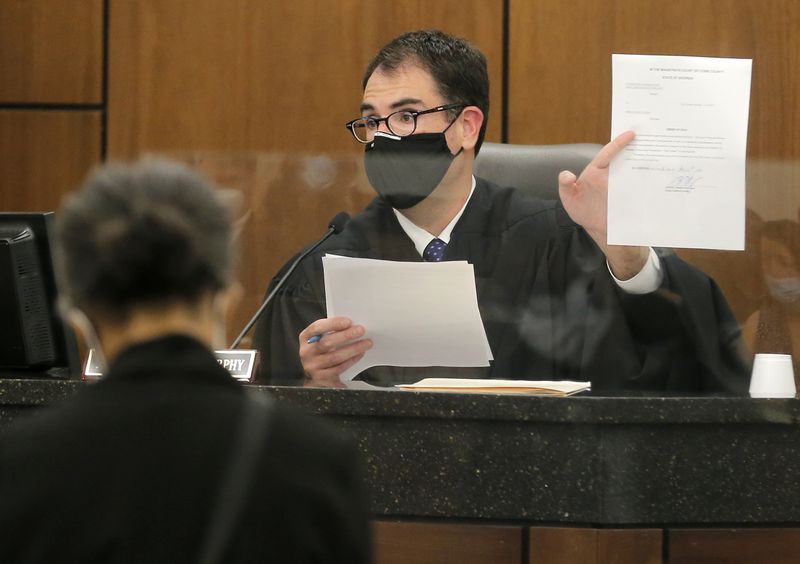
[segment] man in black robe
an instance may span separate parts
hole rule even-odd
[[[326,318],[321,257],[326,253],[389,260],[465,260],[474,265],[480,311],[495,360],[488,369],[374,367],[359,377],[374,384],[408,383],[426,376],[477,376],[517,379],[560,379],[591,380],[594,390],[701,391],[745,391],[748,372],[740,344],[739,328],[715,282],[670,253],[647,248],[606,245],[606,204],[608,163],[634,136],[627,131],[602,149],[579,177],[565,171],[558,177],[561,202],[544,202],[513,188],[502,188],[472,176],[474,160],[484,136],[488,111],[488,77],[484,56],[471,44],[435,30],[406,33],[392,41],[377,54],[365,72],[362,117],[347,124],[356,139],[365,144],[365,170],[379,196],[344,229],[301,262],[261,319],[254,339],[262,354],[258,381],[276,384],[339,385],[339,376],[370,348],[369,330],[344,317]],[[285,273],[287,265],[276,276],[271,286]]]

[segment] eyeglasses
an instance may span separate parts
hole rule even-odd
[[[456,120],[466,104],[448,104],[425,110],[417,111],[402,110],[394,112],[383,118],[365,117],[360,117],[345,124],[359,143],[367,144],[372,142],[381,122],[385,122],[390,132],[399,137],[404,137],[413,134],[417,126],[417,118],[422,115],[455,109],[459,110],[451,122]]]

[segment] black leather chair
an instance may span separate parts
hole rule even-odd
[[[558,199],[558,174],[564,170],[569,170],[576,174],[580,173],[603,146],[589,143],[550,145],[523,145],[492,143],[483,143],[475,163],[475,175],[502,186],[511,186],[529,191],[542,199]]]

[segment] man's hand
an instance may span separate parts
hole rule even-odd
[[[365,333],[365,327],[358,325],[353,325],[351,319],[344,317],[333,317],[314,321],[299,334],[299,352],[302,365],[307,377],[305,386],[316,387],[344,387],[340,380],[339,376],[363,357],[364,353],[372,347],[372,340],[362,338]],[[316,336],[321,336],[317,342],[308,343],[309,339]]]
[[[593,239],[605,255],[613,273],[619,280],[626,280],[636,275],[643,267],[650,252],[646,247],[612,246],[607,245],[608,185],[608,168],[611,160],[636,136],[631,130],[618,136],[599,151],[577,179],[572,172],[564,171],[559,174],[559,194],[564,207],[573,221],[582,226]]]

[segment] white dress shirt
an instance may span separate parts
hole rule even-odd
[[[607,263],[609,272],[616,283],[621,289],[630,294],[645,294],[655,291],[660,285],[663,279],[663,274],[660,259],[651,247],[649,257],[641,271],[628,280],[620,280],[616,278]],[[453,229],[461,217],[473,194],[476,186],[476,180],[473,175],[470,193],[463,206],[438,236],[433,235],[418,226],[408,219],[398,209],[392,209],[402,228],[412,241],[418,253],[422,256],[426,247],[433,239],[437,238],[449,244],[450,239]]]

